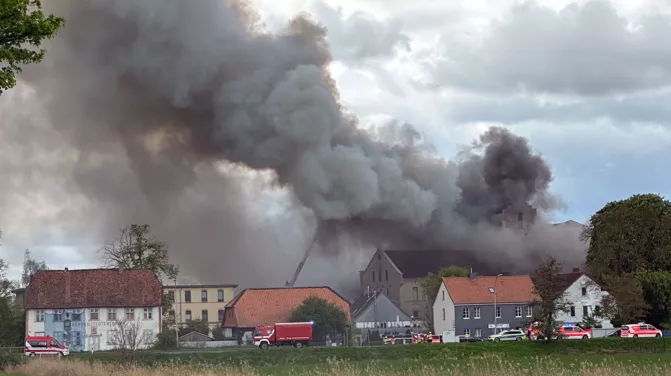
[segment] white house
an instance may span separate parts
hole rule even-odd
[[[104,269],[66,270],[49,270],[36,272],[25,291],[26,325],[26,336],[48,335],[55,338],[74,352],[110,350],[120,347],[122,343],[131,348],[145,348],[153,344],[161,328],[162,287],[160,281],[151,271],[145,270]]]
[[[559,312],[557,315],[557,320],[568,322],[581,322],[587,317],[593,315],[595,309],[601,306],[601,302],[604,297],[609,295],[607,291],[602,291],[599,285],[578,269],[573,269],[572,273],[563,274],[566,283],[565,298],[571,305],[569,312]],[[601,324],[604,329],[609,329],[614,327],[608,319],[597,319]]]

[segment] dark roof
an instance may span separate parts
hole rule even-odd
[[[573,272],[571,273],[560,274],[561,279],[562,277],[564,289],[568,288],[584,274],[583,272]]]
[[[394,305],[402,312],[405,313],[400,306],[398,302],[396,302],[384,294],[380,293],[374,294],[368,294],[364,293],[355,300],[351,305],[351,314],[352,318],[363,312],[366,308],[373,304],[376,299],[380,299],[383,295]]]
[[[263,325],[271,325],[276,323],[289,321],[293,310],[300,305],[305,299],[314,296],[324,299],[337,305],[347,314],[349,320],[351,315],[349,302],[329,287],[298,287],[294,288],[254,288],[244,290],[226,305],[226,314],[224,318],[223,327],[240,327],[245,328]]]
[[[470,267],[479,273],[488,274],[498,274],[503,272],[503,270],[489,270],[486,265],[477,260],[474,252],[463,250],[388,250],[384,252],[400,271],[403,275],[404,279],[424,278],[429,272],[438,273],[441,268],[449,266]]]
[[[72,270],[43,270],[36,273],[26,290],[26,308],[31,309],[97,308],[102,307],[153,307],[162,305],[162,288],[159,280],[150,270],[89,269]]]

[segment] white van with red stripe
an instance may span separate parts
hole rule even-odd
[[[30,336],[26,338],[24,350],[25,355],[33,357],[45,355],[62,357],[63,356],[68,356],[70,352],[68,347],[60,344],[56,339],[50,336]]]
[[[662,331],[651,325],[643,323],[637,323],[639,324],[622,325],[620,333],[620,337],[625,338],[639,338],[662,337]]]
[[[589,339],[593,338],[593,334],[592,329],[586,329],[581,326],[577,324],[570,323],[566,323],[558,329],[558,339]]]

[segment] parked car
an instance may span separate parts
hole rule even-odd
[[[26,339],[24,349],[24,355],[32,357],[45,355],[52,356],[56,356],[60,357],[69,355],[70,351],[68,347],[61,344],[53,337],[49,336],[28,336]]]
[[[576,325],[564,325],[557,330],[557,335],[558,339],[586,339],[593,338],[593,334],[591,329],[586,329],[580,326]]]
[[[630,338],[661,337],[663,332],[652,325],[644,323],[639,323],[637,324],[624,325],[621,327],[620,336],[623,338]]]
[[[489,336],[489,340],[494,342],[505,341],[521,341],[526,339],[527,337],[523,330],[515,329],[511,330],[504,331],[500,333]]]

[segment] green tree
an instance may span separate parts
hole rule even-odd
[[[666,329],[671,329],[671,273],[666,271],[648,271],[641,268],[636,274],[636,278],[640,283],[644,298],[649,307],[645,317],[645,321],[659,327]]]
[[[620,324],[643,319],[655,325],[671,324],[671,312],[667,300],[671,293],[671,283],[667,283],[666,271],[671,270],[671,202],[656,194],[637,194],[624,200],[609,202],[592,216],[588,222],[582,235],[583,240],[590,240],[586,261],[590,274],[611,296],[606,299],[603,314]]]
[[[658,195],[652,194],[634,195],[625,200],[609,202],[592,216],[586,225],[582,235],[584,240],[589,240],[586,262],[592,277],[599,283],[603,283],[605,277],[629,275],[635,273],[641,268],[652,271],[671,270],[671,202]]]
[[[421,288],[424,294],[427,298],[427,306],[425,310],[427,314],[427,318],[426,323],[429,328],[434,328],[433,311],[433,305],[439,291],[442,280],[445,277],[467,277],[469,273],[468,269],[456,266],[448,266],[440,269],[439,273],[429,273],[421,282]]]
[[[120,267],[126,269],[147,269],[153,271],[158,278],[166,277],[172,280],[176,278],[179,272],[179,268],[175,265],[169,262],[168,251],[168,245],[150,235],[150,225],[143,225],[133,224],[120,230],[120,234],[119,238],[109,243],[101,248],[102,258],[106,267]]]
[[[6,274],[8,265],[4,260],[0,259],[0,324],[0,347],[4,347],[21,346],[25,330],[25,321],[22,313],[13,303],[12,289],[16,288],[16,283],[9,280]]]
[[[200,318],[192,320],[187,320],[186,324],[182,330],[182,334],[185,334],[194,331],[204,334],[209,336],[210,332],[209,323]]]
[[[24,257],[23,268],[21,279],[21,286],[26,287],[30,283],[30,279],[40,270],[48,270],[47,264],[43,261],[39,262],[32,258],[31,252],[27,248],[24,253]]]
[[[313,329],[313,338],[317,341],[321,342],[325,340],[326,335],[329,334],[333,340],[337,334],[346,334],[345,331],[349,328],[349,324],[347,314],[335,304],[324,299],[315,296],[311,296],[304,300],[292,313],[290,320],[292,322],[314,322]]]
[[[158,349],[172,349],[177,347],[177,340],[175,330],[174,328],[170,328],[168,324],[164,322],[162,325],[162,331],[158,334],[155,346]]]
[[[539,308],[539,316],[542,323],[541,331],[543,336],[546,340],[550,340],[554,335],[556,328],[555,322],[556,315],[560,312],[568,312],[570,309],[570,303],[566,298],[566,286],[561,275],[562,271],[562,265],[554,257],[550,257],[540,264],[536,271],[533,293],[539,297],[541,301],[535,303]]]
[[[64,19],[53,15],[46,16],[41,10],[41,2],[37,0],[1,0],[0,5],[0,93],[15,86],[16,82],[15,75],[22,71],[21,65],[41,63],[46,51],[39,48],[44,40],[52,38],[64,24]],[[26,48],[30,46],[35,48]]]
[[[642,286],[639,280],[633,275],[624,275],[622,276],[611,276],[605,277],[604,282],[608,287],[609,295],[602,298],[601,305],[602,317],[608,319],[615,326],[623,325],[643,319],[649,310],[649,306],[645,300]]]

